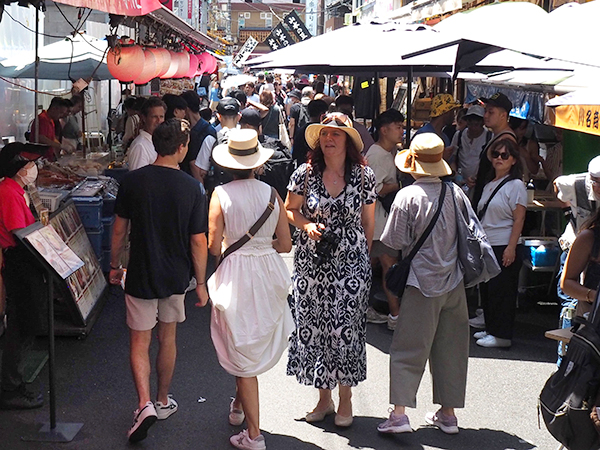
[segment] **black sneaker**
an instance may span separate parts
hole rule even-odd
[[[2,391],[0,395],[0,409],[9,410],[13,410],[34,409],[43,406],[43,398],[42,394],[36,394],[28,390],[25,385],[21,385],[15,391]]]
[[[155,423],[158,418],[154,404],[151,402],[147,402],[143,408],[134,411],[134,418],[133,423],[128,433],[128,440],[133,443],[140,441],[146,438],[148,429]]]

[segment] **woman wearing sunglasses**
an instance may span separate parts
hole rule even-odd
[[[332,112],[319,123],[309,125],[304,133],[310,150],[307,163],[303,164],[292,174],[288,188],[286,207],[289,221],[300,230],[294,255],[292,310],[297,329],[290,336],[287,374],[296,376],[299,382],[319,389],[319,401],[313,411],[306,416],[307,422],[318,422],[336,412],[331,391],[339,385],[339,401],[335,422],[336,426],[347,427],[352,424],[351,388],[366,379],[366,314],[371,283],[371,269],[369,255],[374,230],[375,188],[375,177],[362,156],[363,142],[347,115]]]
[[[495,142],[487,149],[487,156],[493,167],[493,171],[490,175],[490,180],[485,185],[477,209],[482,224],[502,270],[500,274],[486,283],[480,285],[486,328],[474,334],[478,345],[485,347],[511,347],[518,289],[518,278],[521,265],[517,248],[525,218],[527,199],[527,193],[522,178],[522,170],[518,148],[512,140],[504,139]]]

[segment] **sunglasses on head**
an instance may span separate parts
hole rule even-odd
[[[329,114],[322,120],[321,124],[328,124],[335,121],[335,122],[338,126],[342,126],[347,127],[349,119],[347,115],[343,114]]]
[[[491,152],[491,155],[492,159],[495,159],[499,157],[503,160],[508,160],[510,156],[511,156],[509,152],[500,152],[496,150],[495,150]]]

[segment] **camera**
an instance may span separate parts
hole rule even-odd
[[[315,253],[313,256],[313,262],[316,267],[330,260],[332,255],[335,251],[340,241],[340,237],[330,230],[325,230],[321,236],[321,238],[316,244],[315,249]]]

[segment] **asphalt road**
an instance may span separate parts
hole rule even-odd
[[[368,377],[354,391],[353,401],[355,421],[350,429],[339,429],[333,423],[333,415],[320,424],[307,424],[302,417],[316,405],[317,392],[285,375],[286,354],[282,357],[278,365],[259,377],[261,409],[261,426],[269,449],[297,450],[324,449],[382,449],[499,450],[556,449],[558,444],[543,427],[538,429],[537,397],[545,381],[555,368],[556,343],[543,337],[544,330],[555,328],[557,310],[555,306],[530,306],[519,310],[515,340],[511,350],[477,348],[473,339],[470,353],[466,408],[458,411],[460,434],[450,437],[424,423],[425,413],[433,410],[430,378],[426,370],[418,395],[418,408],[407,410],[414,432],[410,434],[385,436],[377,433],[376,425],[388,416],[388,349],[392,333],[383,325],[368,324]],[[14,450],[61,449],[103,450],[124,448],[159,449],[230,449],[228,437],[241,429],[229,425],[227,419],[229,401],[235,390],[234,379],[219,366],[209,335],[210,309],[194,307],[195,294],[187,294],[187,319],[178,329],[178,360],[172,391],[180,406],[176,414],[151,428],[147,439],[136,445],[128,445],[126,436],[137,401],[128,363],[128,338],[122,292],[119,288],[112,288],[111,295],[91,333],[86,339],[58,338],[56,342],[57,362],[57,418],[59,423],[83,422],[84,426],[71,443],[34,443],[21,441],[21,436],[36,429],[36,423],[49,421],[48,406],[39,410],[18,412],[0,411],[0,449]],[[48,370],[46,366],[33,386],[46,390],[48,383]]]

